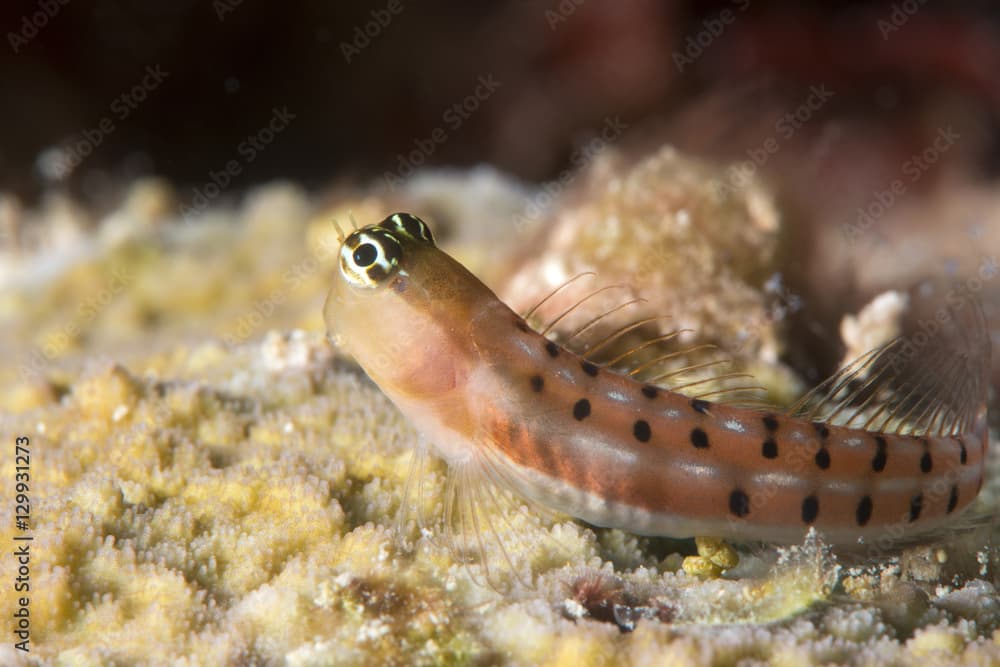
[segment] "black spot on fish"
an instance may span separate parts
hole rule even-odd
[[[550,357],[556,358],[559,354],[559,346],[555,342],[551,341],[547,341],[545,347],[546,350]]]
[[[933,461],[931,455],[929,451],[925,451],[922,456],[920,462],[920,468],[922,473],[928,473],[932,471],[933,465]]]
[[[911,498],[910,505],[909,521],[912,522],[916,521],[919,517],[921,513],[923,504],[923,497],[921,492]]]
[[[694,410],[702,414],[707,414],[708,409],[711,405],[706,401],[698,399],[691,399],[691,405]]]
[[[884,437],[880,436],[875,436],[876,446],[876,453],[871,462],[871,467],[874,472],[880,472],[885,469],[887,461],[887,443]]]
[[[579,400],[574,404],[573,411],[573,415],[577,420],[581,421],[591,414],[591,408],[589,400],[584,398]]]
[[[829,450],[824,447],[817,452],[814,459],[817,466],[821,469],[825,470],[830,467],[831,461]]]
[[[819,508],[819,503],[817,497],[814,495],[810,495],[803,500],[801,508],[801,516],[803,523],[810,524],[814,523],[818,516]]]
[[[958,486],[953,484],[951,491],[946,512],[950,514],[957,507],[958,501]]]
[[[700,428],[694,428],[690,434],[690,439],[693,446],[700,449],[709,447],[709,441],[706,432]]]
[[[634,423],[633,430],[635,438],[641,442],[646,442],[650,440],[651,436],[651,428],[647,421],[643,420],[638,420]]]
[[[740,518],[744,517],[750,512],[750,502],[746,493],[739,489],[736,489],[731,492],[729,499],[729,508],[731,513]]]
[[[820,422],[814,422],[813,426],[817,434],[821,440],[826,440],[829,436],[829,431],[828,427],[824,424]]]
[[[598,373],[598,367],[590,361],[583,360],[581,364],[583,371],[588,375],[592,377],[596,377]]]
[[[967,462],[967,450],[965,445],[961,437],[956,438],[960,447],[960,463],[964,466]]]
[[[533,390],[536,392],[541,392],[543,388],[544,384],[544,379],[539,375],[535,375],[530,378],[530,382]]]
[[[775,459],[778,455],[778,447],[776,442],[772,437],[763,442],[761,452],[763,457],[770,459]]]
[[[521,331],[526,333],[530,331],[528,324],[522,319],[518,319],[515,323],[516,327]]]
[[[869,521],[871,517],[873,509],[873,504],[870,496],[866,495],[859,502],[856,509],[856,521],[859,526],[865,526]]]
[[[658,397],[658,391],[657,387],[650,385],[644,385],[641,390],[644,396],[652,399]]]
[[[768,431],[773,433],[777,431],[779,427],[779,422],[777,418],[773,415],[767,415],[762,418],[763,423],[765,427]]]

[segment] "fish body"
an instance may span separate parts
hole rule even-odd
[[[402,213],[348,235],[340,252],[340,271],[326,304],[325,315],[331,335],[429,439],[450,466],[474,470],[533,501],[595,524],[647,535],[706,536],[795,543],[812,527],[834,544],[930,531],[952,519],[975,498],[981,488],[988,442],[984,403],[949,409],[912,397],[907,411],[932,426],[908,432],[898,427],[871,429],[693,398],[596,364],[536,332],[471,273],[434,245],[430,232],[419,218]],[[938,368],[945,379],[955,369]]]

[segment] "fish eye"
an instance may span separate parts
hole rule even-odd
[[[340,251],[340,270],[345,279],[356,286],[367,287],[375,287],[395,273],[402,258],[402,248],[398,239],[387,230],[380,227],[367,227],[351,234],[345,240]]]
[[[378,256],[378,251],[374,244],[369,243],[365,243],[354,250],[352,257],[356,265],[361,268],[366,268],[372,265],[376,260]]]
[[[433,236],[427,224],[419,218],[411,214],[403,212],[399,212],[391,215],[384,219],[379,225],[381,227],[399,235],[408,237],[418,241],[434,244]]]

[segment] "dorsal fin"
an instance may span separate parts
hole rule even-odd
[[[947,436],[984,429],[990,358],[989,332],[981,305],[970,295],[958,297],[959,291],[951,290],[948,301],[925,318],[917,318],[914,329],[855,359],[802,397],[790,410],[794,416],[883,433]]]
[[[555,313],[543,318],[542,314],[555,296],[584,277],[594,277],[594,273],[583,273],[574,276],[558,286],[524,315],[539,333],[550,338],[593,364],[607,367],[637,380],[696,398],[702,398],[755,407],[774,407],[761,399],[767,390],[756,383],[750,374],[736,370],[736,363],[716,346],[709,343],[693,343],[686,347],[676,345],[682,337],[696,338],[694,330],[687,328],[667,330],[661,324],[671,318],[667,316],[648,316],[620,323],[630,306],[646,303],[644,299],[634,297],[625,285],[611,285],[595,288]],[[594,298],[616,289],[626,290],[626,294],[620,303],[605,308],[595,315],[586,307]]]

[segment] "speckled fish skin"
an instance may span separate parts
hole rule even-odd
[[[592,523],[647,535],[706,536],[786,542],[798,541],[811,526],[834,544],[891,535],[895,538],[931,530],[951,520],[975,498],[981,488],[988,440],[984,410],[972,431],[954,436],[897,435],[809,421],[781,414],[693,399],[598,366],[536,333],[471,273],[414,229],[424,223],[405,213],[349,234],[341,250],[341,266],[324,309],[330,334],[431,441],[450,465],[476,465],[529,499]],[[352,280],[372,253],[361,245],[389,243],[397,263],[373,268],[375,279]]]

